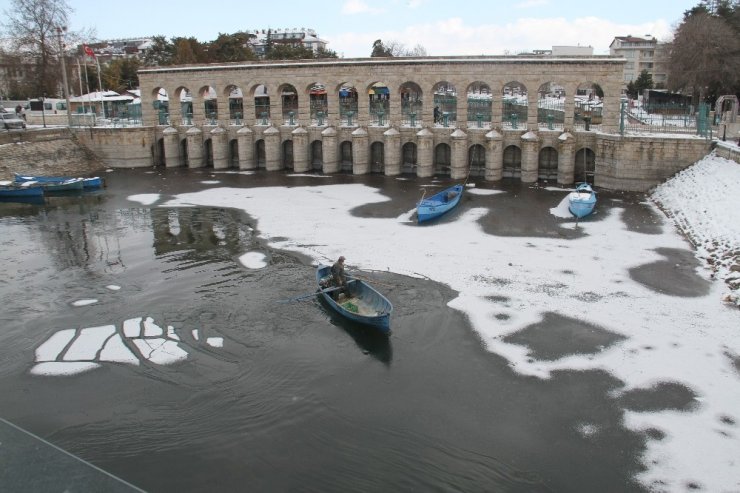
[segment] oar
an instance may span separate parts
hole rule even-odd
[[[348,276],[355,279],[365,281],[374,285],[377,285],[389,287],[395,287],[395,286],[370,279],[359,276],[353,274],[349,274]]]
[[[343,286],[337,286],[322,290],[318,290],[312,293],[307,294],[292,298],[282,300],[278,300],[279,303],[286,303],[296,301],[298,301],[312,297],[322,293],[327,293],[335,291],[343,288]]]

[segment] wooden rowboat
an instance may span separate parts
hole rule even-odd
[[[417,217],[418,223],[434,219],[453,209],[460,201],[464,189],[463,185],[455,185],[426,198],[422,198],[417,204]]]
[[[596,194],[588,183],[579,183],[574,191],[568,195],[569,205],[569,209],[571,213],[579,219],[592,213],[593,210],[596,203]]]
[[[30,183],[26,185],[4,181],[0,183],[0,197],[43,197],[44,193],[43,187],[37,184]]]
[[[331,283],[331,266],[319,265],[316,272],[316,280],[319,293],[328,304],[338,313],[348,319],[377,329],[384,334],[390,334],[390,317],[393,307],[390,301],[366,282],[360,279],[354,279],[348,275],[347,293],[337,295],[338,291],[331,289]]]
[[[20,183],[25,182],[36,182],[44,184],[51,183],[61,183],[76,179],[72,177],[54,176],[43,176],[23,175],[15,173],[15,181]],[[84,188],[100,188],[102,185],[102,178],[98,177],[86,177],[82,179]]]

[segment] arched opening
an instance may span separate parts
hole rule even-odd
[[[557,180],[558,174],[558,154],[556,149],[548,146],[541,149],[539,153],[538,162],[538,179],[547,181],[552,180]]]
[[[485,176],[485,171],[486,157],[485,148],[479,144],[471,145],[468,151],[468,160],[470,168],[470,176]]]
[[[383,173],[385,165],[384,164],[384,144],[381,142],[373,142],[370,149],[371,153],[370,170],[373,173]]]
[[[598,84],[589,82],[581,84],[577,87],[574,97],[574,128],[586,131],[595,130],[599,130],[602,122],[603,112],[603,91]]]
[[[204,155],[204,162],[206,167],[213,167],[213,146],[212,139],[209,138],[204,141],[203,151]]]
[[[311,125],[322,126],[327,125],[328,105],[327,91],[323,83],[314,83],[309,86],[308,90],[310,107],[310,117]]]
[[[577,182],[587,182],[594,185],[595,167],[595,154],[590,148],[582,148],[576,152],[575,156],[574,171],[574,180]]]
[[[503,161],[503,167],[502,178],[521,178],[521,149],[513,144],[504,148]]]
[[[562,130],[564,125],[565,92],[563,87],[553,82],[547,82],[538,87],[538,127],[545,129],[558,130]]]
[[[262,139],[260,139],[255,142],[255,153],[257,168],[266,168],[266,156],[265,141]]]
[[[422,127],[423,103],[423,93],[419,85],[413,82],[407,82],[401,85],[400,90],[402,117],[402,126],[417,127]]]
[[[188,139],[184,138],[180,140],[180,165],[183,166],[187,166],[188,164],[188,145],[187,140]]]
[[[352,151],[352,145],[351,141],[343,141],[340,145],[340,166],[343,171],[352,171],[353,162]]]
[[[511,128],[526,128],[528,116],[528,96],[526,86],[516,81],[512,81],[504,85],[502,93],[503,116],[502,118],[504,127]]]
[[[218,99],[216,90],[210,86],[204,86],[199,91],[199,95],[203,102],[204,115],[206,124],[211,125],[216,125],[218,120],[218,107],[217,103]]]
[[[322,170],[323,166],[323,152],[322,141],[316,140],[311,143],[310,150],[310,158],[311,168],[317,170]]]
[[[255,116],[257,125],[270,125],[270,98],[268,94],[267,87],[261,84],[253,87],[254,100]]]
[[[231,85],[226,88],[226,93],[228,97],[229,111],[229,123],[232,124],[239,125],[243,124],[244,113],[243,106],[243,95],[241,89],[235,85]]]
[[[229,167],[239,167],[239,148],[237,139],[232,139],[229,143]]]
[[[451,171],[451,149],[449,145],[445,143],[440,143],[435,147],[434,156],[434,173],[438,175],[449,175]]]
[[[455,86],[447,81],[440,81],[432,89],[433,95],[434,113],[434,125],[445,127],[450,126],[455,126],[457,119],[457,95]]]
[[[417,165],[417,145],[412,142],[408,142],[403,145],[402,150],[402,164],[401,173],[413,173]]]
[[[157,139],[155,155],[155,165],[161,166],[165,164],[166,155],[165,157],[164,139],[162,138]]]
[[[282,125],[297,125],[298,117],[298,94],[296,88],[290,84],[283,84],[278,89],[278,93],[280,93]]]
[[[294,169],[293,146],[293,140],[285,140],[282,145],[282,159],[283,167],[290,170]]]
[[[338,91],[339,99],[339,105],[340,125],[353,126],[357,126],[358,104],[358,94],[356,88],[349,84],[341,84]]]
[[[490,128],[492,116],[492,106],[493,96],[489,85],[480,81],[475,81],[468,86],[467,91],[467,101],[468,105],[467,120],[469,126],[480,128]]]
[[[384,82],[376,82],[368,88],[370,126],[388,126],[388,117],[390,109],[390,95],[388,87]]]
[[[170,125],[169,110],[169,100],[167,91],[163,88],[157,87],[152,91],[151,95],[153,100],[152,104],[154,109],[157,113],[157,125]]]

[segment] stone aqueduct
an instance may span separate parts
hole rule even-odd
[[[645,190],[644,179],[655,182],[690,164],[684,160],[701,157],[706,148],[676,141],[655,151],[653,141],[627,145],[618,132],[621,88],[624,59],[605,56],[582,57],[443,57],[262,62],[179,66],[144,69],[139,72],[144,128],[155,128],[151,148],[154,163],[175,166],[305,171],[400,174],[413,173],[422,178],[447,173],[453,180],[475,174],[493,182],[512,175],[529,184],[543,177],[565,185],[583,179],[575,175],[577,165],[594,170],[595,185],[624,190]],[[442,86],[458,96],[480,87],[490,96],[490,114],[469,118],[468,97],[453,97],[456,117],[435,123],[433,94]],[[587,128],[575,125],[575,92],[583,86],[600,88],[603,106],[600,123]],[[544,122],[538,107],[538,91],[557,86],[565,102],[559,123]],[[523,119],[512,124],[504,110],[504,93],[517,85],[529,92]],[[674,156],[678,161],[665,171],[649,163],[647,172],[641,171],[642,162]],[[169,98],[168,120],[161,120],[156,101],[165,90]],[[357,92],[352,112],[343,111],[348,87]],[[192,100],[192,114],[184,114],[181,98],[189,93]],[[412,115],[408,110],[409,92],[415,103]],[[106,147],[102,135],[98,147]],[[388,88],[376,95],[378,86]],[[317,100],[316,89],[323,88]]]

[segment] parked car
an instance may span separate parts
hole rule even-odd
[[[5,113],[0,113],[0,119],[2,120],[3,128],[7,130],[16,129],[26,129],[26,122],[15,114],[13,113],[7,112]]]

